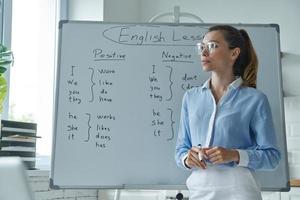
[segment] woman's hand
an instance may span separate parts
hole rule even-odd
[[[205,150],[205,152],[210,162],[211,162],[214,164],[222,164],[227,163],[232,161],[239,162],[239,154],[237,150],[232,149],[228,149],[221,147],[212,147],[214,148],[209,148]]]
[[[189,168],[198,167],[204,169],[206,168],[206,164],[204,160],[200,160],[199,157],[199,153],[201,152],[204,156],[206,159],[207,157],[205,154],[205,150],[198,147],[193,147],[188,151],[188,155],[186,159],[185,158],[185,163]]]

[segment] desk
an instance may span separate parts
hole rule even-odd
[[[290,180],[290,183],[291,187],[300,187],[300,179],[294,179]]]

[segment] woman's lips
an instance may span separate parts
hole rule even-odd
[[[210,61],[208,60],[201,60],[201,63],[204,64],[210,63]]]

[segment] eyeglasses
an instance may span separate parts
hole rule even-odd
[[[206,44],[201,42],[196,44],[197,46],[197,50],[199,55],[202,55],[204,50],[206,50],[207,48],[208,52],[208,53],[212,53],[215,49],[219,47],[219,44],[215,42],[209,42]]]

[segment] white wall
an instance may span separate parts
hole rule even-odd
[[[115,22],[122,21],[126,21],[137,22],[140,17],[140,5],[141,1],[139,0],[104,0],[104,15],[103,17],[104,21]]]
[[[103,19],[103,0],[69,0],[68,3],[68,19],[71,20],[79,20],[98,21],[102,21]]]
[[[140,0],[83,0],[68,0],[68,20],[82,20],[97,21],[101,21],[105,19],[105,21],[113,22],[120,21],[127,21],[136,22],[140,17]]]

